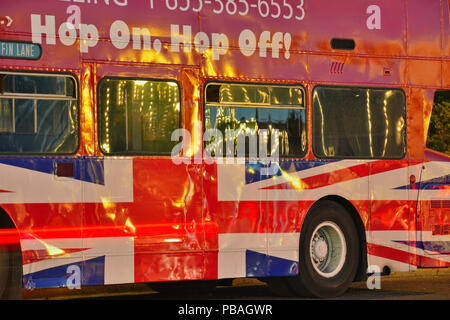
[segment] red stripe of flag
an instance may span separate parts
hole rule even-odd
[[[370,243],[368,245],[368,254],[404,263],[412,265],[418,265],[415,258],[413,260],[414,254],[404,251],[395,249],[388,247]],[[450,262],[448,262],[430,257],[428,257],[421,255],[417,255],[420,259],[420,266],[425,266],[446,267],[450,266]]]

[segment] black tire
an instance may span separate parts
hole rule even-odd
[[[21,268],[21,258],[20,251],[17,245],[10,245],[2,244],[0,247],[0,300],[18,300],[22,298],[21,293],[21,279],[22,275]]]
[[[178,281],[162,282],[148,283],[148,285],[151,289],[163,294],[169,294],[183,297],[187,297],[194,294],[207,294],[212,293],[215,289],[217,285],[217,280],[193,280],[191,281]]]
[[[295,295],[320,298],[328,298],[340,296],[346,291],[354,279],[358,269],[360,245],[355,225],[350,215],[343,206],[333,201],[325,200],[314,205],[308,214],[303,224],[300,235],[299,254],[299,275],[296,277],[282,278]]]

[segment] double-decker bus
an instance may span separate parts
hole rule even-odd
[[[450,43],[449,0],[348,0],[344,1],[308,0],[14,0],[0,3],[0,296],[17,299],[23,290],[57,287],[77,288],[94,285],[228,279],[255,277],[268,282],[276,291],[326,298],[342,294],[351,284],[374,272],[389,273],[450,265],[450,167],[448,155],[426,149],[427,134],[434,102],[450,103]]]

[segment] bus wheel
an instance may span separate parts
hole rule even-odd
[[[324,200],[315,205],[307,215],[300,234],[299,257],[299,277],[289,278],[289,285],[296,295],[325,298],[338,296],[344,293],[348,288],[355,277],[358,268],[360,247],[356,228],[352,219],[344,207],[334,201]]]

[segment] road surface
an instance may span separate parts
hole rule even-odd
[[[64,299],[89,299],[128,300],[194,300],[201,301],[218,299],[223,300],[277,300],[302,299],[294,297],[277,297],[266,284],[255,279],[237,279],[233,281],[233,286],[218,286],[208,293],[188,292],[181,290],[175,290],[171,293],[160,293],[153,290],[144,284],[89,287],[71,290],[63,288],[53,289],[45,289],[23,292],[24,299],[38,300],[43,299],[57,300]],[[389,276],[380,277],[379,289],[369,290],[366,282],[353,283],[348,291],[342,296],[334,300],[450,300],[450,268],[444,269],[424,269],[408,273],[393,273]]]

